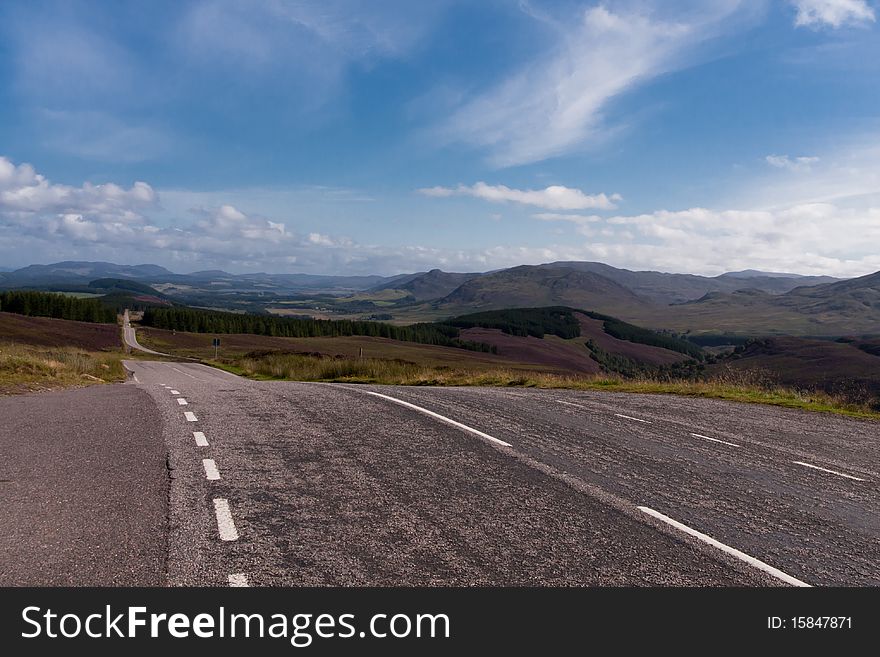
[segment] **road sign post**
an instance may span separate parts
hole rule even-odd
[[[212,344],[214,348],[214,359],[216,360],[218,356],[218,352],[220,344],[220,339],[218,338],[213,338]]]

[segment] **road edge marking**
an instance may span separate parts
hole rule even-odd
[[[845,478],[861,482],[867,481],[865,479],[857,477],[829,469],[804,462],[800,461],[793,461],[793,463],[809,468],[832,474]]]
[[[650,421],[622,414],[616,413],[614,415],[617,417],[626,419],[643,423],[648,424],[652,424],[652,422]]]
[[[369,391],[362,391],[367,394],[382,398],[392,402],[417,411],[482,438],[496,444],[506,447],[512,447],[511,444],[464,424],[442,415],[411,403],[390,396],[375,392]]]
[[[643,506],[637,506],[638,510],[710,545],[746,563],[751,566],[768,574],[790,585],[800,587],[811,587],[811,585],[791,576],[776,568],[762,561],[743,552],[718,541],[653,509]]]
[[[714,438],[700,434],[695,433],[691,432],[690,434],[691,436],[703,439],[714,442],[723,444],[734,447],[740,448],[741,446],[738,444],[733,443]]]

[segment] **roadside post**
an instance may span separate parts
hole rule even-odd
[[[213,338],[212,344],[214,348],[214,359],[216,360],[218,356],[218,352],[220,345],[220,338]]]

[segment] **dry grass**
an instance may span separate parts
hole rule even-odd
[[[259,379],[266,379],[403,385],[470,386],[511,386],[556,389],[596,390],[656,394],[674,394],[780,406],[811,411],[826,412],[871,419],[880,419],[880,410],[867,404],[853,403],[844,398],[817,391],[808,391],[778,386],[758,372],[722,371],[705,380],[680,380],[632,379],[603,375],[584,376],[551,374],[508,369],[476,370],[432,366],[397,360],[332,358],[287,353],[238,358],[209,363],[239,374]]]
[[[126,374],[121,362],[122,352],[104,352],[88,351],[72,347],[42,347],[12,343],[0,343],[0,394],[13,394],[82,386],[125,380]]]

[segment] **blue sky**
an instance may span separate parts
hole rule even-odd
[[[27,2],[0,4],[0,267],[68,259],[155,262],[180,272],[216,267],[232,271],[389,274],[433,268],[472,271],[565,259],[596,260],[622,267],[711,274],[747,268],[852,276],[880,270],[880,37],[875,0],[521,1],[508,0],[411,2],[354,0],[235,2]]]

